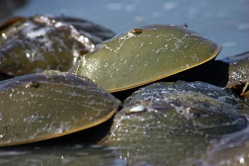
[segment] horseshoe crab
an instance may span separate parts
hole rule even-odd
[[[20,17],[14,18],[4,23],[0,27],[0,35],[1,33],[0,42],[0,72],[6,75],[13,76],[18,76],[31,73],[41,72],[45,70],[53,70],[68,71],[75,63],[80,56],[84,54],[92,51],[95,49],[95,45],[115,35],[112,31],[88,21],[64,16],[58,17],[49,17],[41,15],[37,15],[32,17]]]
[[[8,146],[17,145],[35,142],[62,136],[92,127],[104,122],[111,118],[115,113],[118,108],[120,101],[104,90],[100,89],[98,86],[88,79],[83,77],[67,73],[56,71],[46,71],[43,73],[31,74],[18,77],[3,81],[0,82],[0,111],[0,146]]]
[[[233,89],[235,91],[239,91],[236,93],[238,93],[242,96],[249,99],[249,91],[248,87],[249,83],[249,52],[244,52],[246,53],[239,54],[234,56],[228,57],[222,60],[224,62],[229,64],[229,79],[227,84],[226,87],[227,88]]]
[[[102,43],[100,47],[93,52],[82,57],[73,68],[70,72],[80,75],[88,77],[101,87],[110,92],[117,92],[147,84],[189,69],[207,62],[213,59],[217,56],[221,49],[217,44],[207,39],[203,38],[193,31],[185,27],[169,25],[154,25],[141,28],[136,28],[125,34],[120,35]]]
[[[122,94],[114,93],[115,96],[122,100],[128,97],[135,89],[128,92],[127,90],[160,80],[173,81],[179,80],[190,81],[204,81],[219,86],[233,89],[237,94],[241,94],[244,98],[249,98],[248,85],[249,80],[248,61],[248,52],[221,60],[212,60],[217,56],[221,49],[217,44],[207,39],[200,37],[199,35],[185,27],[169,25],[154,25],[141,28],[137,28],[108,40],[101,43],[101,46],[94,51],[82,57],[69,72],[88,77],[101,87],[112,93],[119,92]]]
[[[205,153],[206,148],[210,140],[224,135],[230,133],[244,129],[247,125],[247,120],[244,115],[240,114],[239,101],[230,95],[231,91],[227,91],[219,87],[214,86],[207,83],[199,82],[171,82],[163,83],[162,82],[148,85],[141,88],[135,92],[122,103],[123,107],[115,116],[110,135],[104,143],[104,145],[118,147],[117,151],[120,153],[121,158],[125,158],[128,162],[128,165],[135,165],[140,161],[144,161],[154,165],[186,165],[188,158],[198,158]]]

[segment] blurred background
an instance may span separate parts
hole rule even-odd
[[[182,25],[187,22],[188,27],[199,33],[201,35],[214,41],[224,48],[218,57],[218,59],[237,54],[242,53],[249,50],[249,0],[155,0],[151,1],[145,0],[41,0],[0,0],[0,23],[14,16],[31,16],[36,14],[55,15],[66,15],[86,19],[104,26],[112,30],[118,34],[136,27],[151,24],[173,24]]]

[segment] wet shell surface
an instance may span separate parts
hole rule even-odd
[[[53,70],[68,71],[76,62],[80,56],[94,50],[96,44],[114,36],[114,33],[107,29],[91,22],[84,20],[68,17],[49,17],[41,15],[37,15],[35,16],[26,18],[22,17],[14,18],[4,23],[0,26],[0,72],[7,75],[14,76],[18,76],[26,74],[42,72],[45,70]]]
[[[207,145],[212,138],[216,138],[226,134],[244,129],[247,125],[247,121],[245,117],[239,113],[236,105],[237,101],[232,99],[227,92],[222,92],[222,89],[202,82],[195,82],[189,83],[178,82],[174,83],[155,83],[140,89],[138,93],[135,93],[124,102],[122,110],[115,115],[113,124],[110,135],[104,143],[105,145],[118,147],[117,150],[123,158],[127,159],[128,164],[133,164],[139,161],[147,161],[153,165],[182,165],[187,162],[187,158],[198,158],[205,153]],[[165,160],[166,157],[170,160]],[[172,160],[172,155],[174,156]]]
[[[88,77],[101,87],[111,92],[114,92],[132,88],[149,83],[180,72],[204,63],[212,59],[217,56],[221,49],[218,45],[211,41],[200,36],[193,31],[185,27],[169,25],[155,25],[146,27],[134,29],[124,34],[115,37],[110,40],[103,42],[97,50],[84,56],[77,64],[72,71],[73,73]]]
[[[76,18],[65,16],[61,15],[63,16],[59,16],[52,18],[57,21],[66,23],[71,25],[77,29],[81,35],[85,36],[87,38],[95,44],[95,45],[100,43],[115,36],[115,33],[112,31],[111,30],[87,20],[80,18]]]
[[[239,91],[240,95],[241,95],[244,97],[249,99],[249,91],[248,87],[249,83],[249,52],[245,52],[245,53],[240,54],[223,59],[223,61],[229,64],[229,78],[228,82],[226,86],[228,88],[234,89],[235,91]],[[243,90],[238,90],[241,89]]]
[[[122,119],[124,116],[135,113],[147,114],[154,114],[158,113],[158,116],[162,116],[162,123],[168,124],[165,127],[166,133],[177,133],[177,135],[186,134],[185,131],[188,130],[187,134],[192,133],[197,133],[207,135],[219,135],[232,132],[243,129],[247,123],[245,117],[238,112],[240,103],[221,88],[202,82],[194,82],[188,83],[180,82],[172,83],[156,83],[147,86],[133,93],[128,99],[124,101],[122,111],[116,115],[117,119]],[[121,129],[122,125],[120,125]]]
[[[88,79],[83,77],[67,73],[63,73],[56,71],[47,71],[40,74],[31,74],[0,82],[0,146],[6,146],[24,144],[49,139],[65,135],[95,126],[111,118],[115,113],[120,103],[121,102],[104,90],[100,89],[98,86]]]
[[[193,82],[178,81],[176,82],[165,82],[157,83],[149,85],[144,88],[141,88],[133,93],[131,96],[126,99],[122,105],[129,105],[129,103],[136,103],[136,101],[153,99],[154,98],[163,99],[168,96],[164,95],[179,93],[179,92],[183,93],[193,92],[202,94],[208,97],[210,97],[218,100],[223,102],[231,104],[235,106],[239,106],[241,101],[239,98],[236,98],[231,90],[228,89],[224,90],[223,88],[207,83],[199,81]]]

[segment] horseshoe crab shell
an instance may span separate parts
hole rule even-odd
[[[0,146],[9,146],[30,143],[49,139],[62,136],[92,127],[104,122],[111,118],[115,113],[118,108],[120,101],[104,90],[100,89],[98,86],[88,79],[83,77],[67,73],[63,73],[55,71],[47,71],[47,72],[36,74],[31,74],[0,82]]]
[[[95,51],[84,56],[73,69],[72,72],[76,74],[88,77],[101,87],[111,92],[116,92],[140,86],[175,74],[202,64],[216,57],[222,48],[215,43],[198,35],[197,33],[185,27],[169,25],[155,25],[132,30],[127,33],[121,35],[113,38],[101,44],[100,48]]]
[[[40,15],[29,17],[19,17],[11,19],[0,25],[0,73],[12,76],[18,76],[33,73],[43,72],[45,70],[53,70],[68,71],[75,63],[80,56],[84,54],[92,51],[95,49],[95,45],[100,42],[114,36],[113,32],[103,27],[88,21],[64,16],[58,17],[49,17]]]

